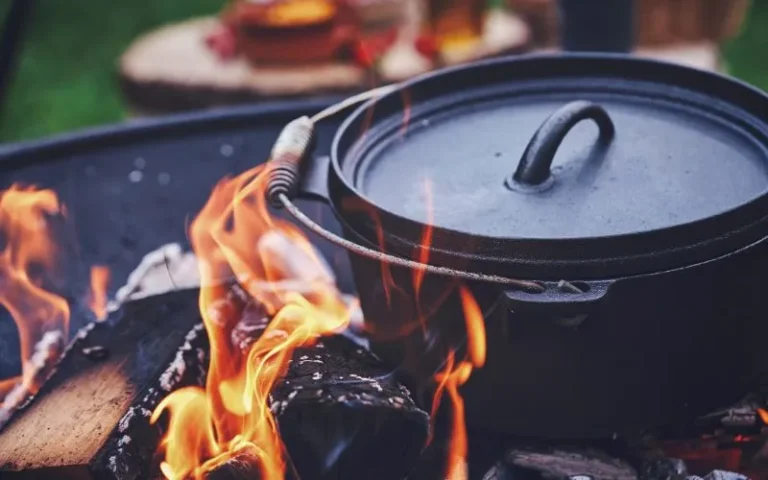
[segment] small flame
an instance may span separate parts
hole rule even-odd
[[[0,249],[0,304],[8,310],[17,327],[20,341],[22,365],[21,376],[0,382],[0,393],[4,398],[0,410],[9,410],[19,398],[9,398],[36,393],[47,369],[50,365],[49,359],[59,353],[67,339],[70,313],[69,307],[65,299],[44,289],[43,285],[50,279],[49,275],[57,270],[57,256],[59,249],[55,242],[49,218],[66,214],[54,191],[14,185],[0,194]],[[15,389],[16,395],[9,394]]]
[[[266,168],[258,167],[232,179],[223,179],[214,189],[207,203],[191,225],[190,234],[201,277],[200,308],[210,340],[211,357],[205,389],[189,388],[176,391],[164,399],[153,413],[152,421],[156,423],[165,411],[169,414],[168,429],[161,446],[164,456],[161,471],[168,479],[203,478],[205,473],[244,450],[256,454],[262,480],[283,480],[286,467],[279,432],[269,404],[269,394],[274,384],[283,375],[294,350],[300,346],[311,344],[321,335],[329,334],[346,328],[349,318],[348,308],[332,281],[322,275],[308,275],[300,292],[278,255],[269,255],[264,240],[280,237],[298,249],[307,262],[302,271],[313,272],[323,271],[323,263],[301,231],[291,224],[271,216],[265,202]],[[242,311],[232,299],[232,290],[225,281],[233,277],[258,304],[264,307],[272,318],[263,333],[244,353],[232,343],[232,331],[242,316]]]
[[[467,466],[468,444],[463,401],[458,389],[467,382],[474,368],[480,368],[485,364],[486,354],[486,336],[483,315],[474,297],[466,287],[462,286],[459,289],[467,331],[466,359],[456,363],[455,352],[451,351],[447,358],[444,370],[436,375],[437,386],[432,404],[432,418],[434,419],[440,406],[443,395],[447,392],[452,414],[451,429],[451,435],[448,445],[448,455],[445,478],[449,480],[466,480],[468,476]]]
[[[760,418],[764,424],[768,425],[768,411],[762,408],[757,408],[757,412]]]
[[[110,280],[110,272],[108,267],[98,265],[91,268],[90,291],[88,302],[88,306],[100,322],[107,318],[107,291]]]

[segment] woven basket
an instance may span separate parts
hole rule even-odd
[[[742,24],[749,6],[749,0],[636,0],[636,45],[645,46],[702,41],[722,42],[731,38],[737,34]],[[535,42],[539,45],[549,46],[557,43],[559,24],[557,8],[557,0],[506,0],[508,6],[525,19],[531,27]]]

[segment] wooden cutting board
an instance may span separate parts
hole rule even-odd
[[[122,90],[132,109],[146,113],[159,113],[267,100],[352,93],[386,83],[402,80],[448,64],[454,64],[502,54],[525,52],[530,49],[530,35],[526,24],[516,16],[509,13],[498,12],[488,18],[485,35],[475,50],[449,58],[439,64],[431,64],[415,52],[412,46],[413,40],[405,35],[382,61],[377,71],[369,71],[354,63],[334,62],[293,66],[254,66],[241,57],[224,61],[205,45],[205,37],[217,28],[218,22],[215,17],[199,18],[163,27],[137,38],[119,60],[118,69]]]

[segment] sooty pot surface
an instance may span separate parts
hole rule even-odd
[[[312,160],[303,190],[330,203],[350,243],[420,262],[395,265],[352,252],[350,260],[374,349],[420,387],[428,385],[447,362],[467,359],[477,327],[466,319],[468,293],[483,314],[488,357],[464,387],[468,423],[520,435],[568,438],[613,436],[680,420],[740,398],[761,366],[759,340],[765,331],[767,307],[761,301],[759,276],[766,271],[768,144],[763,116],[768,106],[766,94],[729,78],[684,67],[617,55],[569,55],[501,59],[450,69],[416,79],[356,110],[338,129],[328,158]],[[453,269],[458,275],[437,274],[423,264]]]

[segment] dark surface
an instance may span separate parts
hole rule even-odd
[[[402,479],[418,460],[428,435],[429,415],[417,407],[411,394],[385,364],[369,351],[347,337],[338,335],[319,338],[314,344],[298,348],[293,352],[284,377],[273,386],[270,396],[270,408],[276,419],[292,466],[302,480],[331,480],[353,478],[364,480],[387,480]],[[248,296],[244,292],[240,295],[229,295],[223,318],[234,318],[238,321],[228,336],[244,355],[264,332],[270,320],[256,302],[242,303]]]
[[[285,103],[176,116],[163,120],[144,120],[131,124],[96,130],[24,144],[6,146],[0,150],[0,179],[3,189],[14,182],[30,183],[55,190],[68,209],[78,235],[84,264],[106,263],[113,275],[110,292],[114,293],[145,254],[167,242],[179,242],[187,246],[185,228],[210,195],[211,188],[225,175],[234,175],[266,161],[275,139],[285,123],[301,115],[318,110],[327,105],[327,99],[309,102]],[[335,228],[336,223],[325,208],[312,203],[301,205],[311,216]],[[319,248],[340,272],[344,272],[345,257],[322,241],[318,241]],[[327,148],[335,128],[332,123],[319,126],[321,148]],[[134,183],[128,178],[132,171],[141,171],[141,180]],[[343,276],[339,279],[344,290],[352,288],[349,279]]]
[[[569,222],[587,238],[516,239],[502,210],[494,220],[470,214],[462,231],[443,229],[438,209],[428,262],[475,271],[551,281],[543,294],[514,295],[495,283],[468,285],[485,317],[487,360],[463,388],[469,425],[530,437],[575,439],[638,435],[648,428],[687,420],[740,399],[767,364],[761,340],[766,334],[767,305],[762,300],[762,286],[753,282],[768,269],[764,150],[766,128],[761,116],[768,107],[767,95],[727,78],[678,66],[616,56],[532,57],[489,61],[428,76],[408,84],[411,132],[402,140],[404,97],[397,91],[377,101],[373,112],[362,106],[344,122],[332,148],[327,194],[346,225],[346,239],[375,246],[383,229],[384,250],[414,257],[424,237],[425,224],[403,218],[404,184],[423,175],[418,166],[430,162],[433,186],[469,183],[470,173],[486,171],[496,150],[519,132],[505,124],[487,124],[488,112],[506,111],[506,119],[518,121],[509,105],[524,105],[514,94],[537,92],[537,101],[572,100],[575,91],[606,107],[617,128],[612,146],[630,156],[608,159],[575,184],[574,190],[550,188],[552,198],[536,198],[523,213],[529,222]],[[353,258],[352,267],[374,351],[389,364],[398,366],[416,392],[431,379],[451,350],[461,349],[467,333],[457,281],[429,274],[416,286],[414,269],[386,266],[366,258]],[[610,237],[589,237],[610,220],[625,219],[609,209],[622,203],[640,213],[631,221],[651,220],[647,207],[660,197],[651,184],[668,182],[664,194],[682,198],[652,219],[668,224],[668,214],[690,221],[718,204],[709,197],[694,206],[706,185],[727,176],[725,165],[739,171],[740,180],[722,185],[716,196],[745,202],[727,213],[667,229]],[[576,203],[584,188],[611,166],[625,172],[624,187],[615,200],[604,196],[601,203]],[[435,206],[449,216],[467,206],[482,212],[488,203],[454,192],[454,197],[436,194]],[[390,160],[402,168],[389,170],[387,195],[360,197],[360,189]],[[476,153],[485,148],[486,158],[456,173],[453,168],[464,150]],[[420,150],[409,142],[433,126],[437,135]],[[704,170],[693,177],[696,188],[681,180],[690,161]],[[595,209],[587,225],[574,224],[584,204]],[[715,135],[731,154],[713,157],[711,140]],[[453,121],[458,110],[466,114],[450,130],[441,128],[439,117]],[[585,293],[554,289],[560,279],[568,280]],[[740,182],[750,185],[756,175],[762,180],[743,198]],[[499,228],[498,236],[478,236],[476,228]],[[501,192],[510,168],[493,179]],[[388,155],[385,147],[409,150],[409,155]],[[742,135],[752,157],[739,155],[745,144],[733,142]],[[561,186],[585,172],[583,168],[561,182]],[[385,197],[398,211],[376,203]],[[637,128],[623,139],[625,124]],[[653,135],[633,135],[645,128],[654,130]],[[535,129],[541,122],[531,120],[524,128]],[[579,124],[567,140],[588,140],[575,135]],[[742,130],[759,139],[746,142]],[[558,215],[543,214],[548,204]],[[703,131],[687,130],[697,124]]]
[[[284,381],[277,385],[272,394],[274,402],[287,402],[278,412],[278,419],[283,440],[302,480],[329,480],[353,478],[364,480],[387,480],[403,478],[418,460],[427,439],[429,415],[416,407],[410,394],[400,383],[392,372],[373,355],[344,337],[331,337],[320,340],[317,346],[297,350]]]
[[[106,264],[112,272],[110,296],[120,287],[145,254],[168,242],[179,242],[187,249],[186,227],[207,199],[214,184],[225,175],[233,175],[266,161],[274,140],[284,124],[296,117],[326,107],[328,99],[208,112],[139,122],[28,143],[0,147],[0,189],[18,181],[54,189],[67,207],[79,245],[79,258],[70,259],[72,281],[80,283],[72,292],[61,292],[76,303],[80,300],[83,282],[87,283],[88,267],[93,264]],[[0,312],[0,378],[20,373],[15,325],[5,312]],[[340,286],[344,291],[353,291],[346,253],[309,234],[336,272]],[[332,229],[339,228],[328,208],[316,203],[302,202],[302,208],[312,217]],[[322,125],[320,129],[320,143],[326,150],[336,125]],[[131,172],[140,172],[141,180],[133,183],[129,178]],[[74,318],[73,330],[82,325],[79,318]]]

